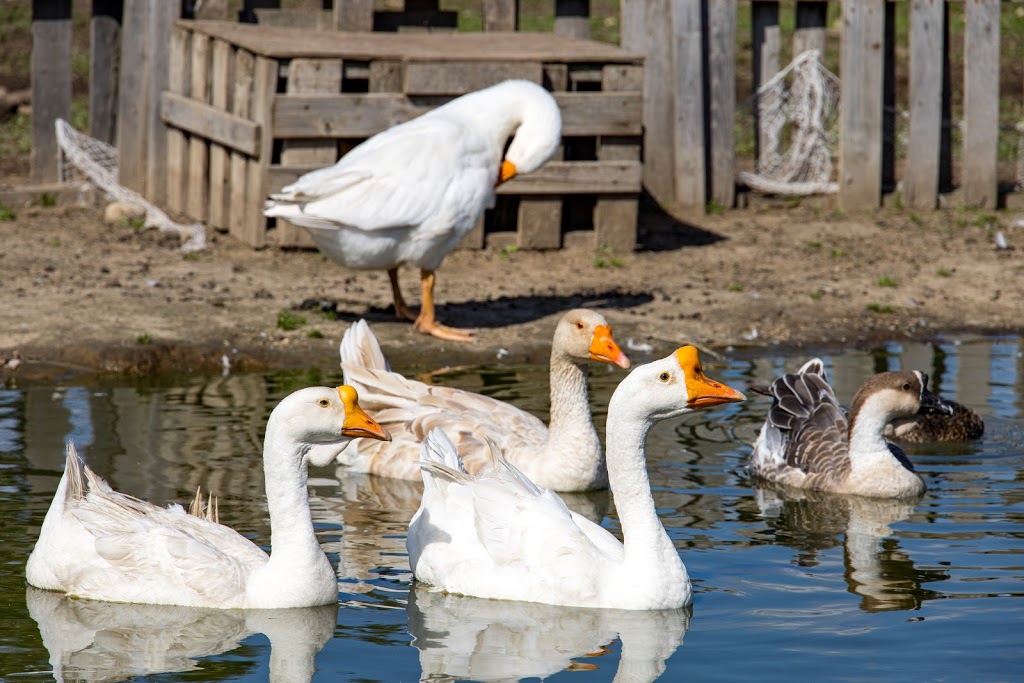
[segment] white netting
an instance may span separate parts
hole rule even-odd
[[[818,50],[809,50],[800,54],[787,66],[759,88],[752,101],[759,118],[760,155],[755,173],[739,171],[737,179],[754,190],[770,194],[801,195],[838,192],[838,184],[832,181],[833,155],[837,140],[836,127],[838,115],[839,79],[820,63]]]
[[[133,190],[124,187],[118,183],[118,156],[117,149],[108,144],[77,131],[66,121],[58,118],[55,124],[56,136],[61,152],[59,163],[60,181],[65,182],[75,180],[76,171],[113,200],[145,214],[144,228],[156,227],[162,231],[170,231],[179,234],[183,241],[181,249],[188,252],[206,249],[205,227],[202,223],[182,224],[173,221],[162,211]]]

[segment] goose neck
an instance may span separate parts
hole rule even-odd
[[[271,526],[271,563],[277,565],[283,562],[306,564],[315,561],[322,553],[314,533],[307,489],[308,475],[305,455],[310,446],[306,444],[296,445],[274,436],[269,425],[264,451],[264,466],[266,494]]]
[[[550,361],[550,405],[549,440],[559,435],[569,435],[575,440],[585,436],[593,435],[593,440],[597,440],[589,405],[588,388],[588,371],[586,367],[577,364],[564,356],[553,352]]]

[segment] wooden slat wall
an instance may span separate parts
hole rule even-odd
[[[842,3],[843,23],[841,71],[840,154],[839,182],[840,190],[840,205],[845,209],[866,209],[879,207],[881,199],[881,163],[883,40],[885,10],[883,0]]]
[[[244,241],[250,233],[250,214],[254,207],[250,206],[250,194],[248,190],[248,170],[249,156],[241,152],[233,150],[230,154],[229,163],[228,220],[229,233],[233,236]],[[251,119],[253,88],[255,77],[255,59],[252,53],[243,49],[235,49],[234,54],[234,62],[233,75],[234,87],[231,99],[231,113],[243,119]],[[265,130],[261,129],[261,148]],[[262,208],[262,198],[257,208]]]
[[[200,221],[208,221],[209,191],[209,144],[206,136],[192,135],[189,140],[187,211],[190,216]],[[207,105],[210,100],[211,39],[207,36],[196,33],[192,40],[191,79],[190,100]]]
[[[735,152],[734,131],[735,109],[736,18],[736,4],[731,0],[708,0],[708,88],[710,103],[710,197],[718,205],[725,208],[732,208],[735,200]]]
[[[245,198],[246,218],[242,239],[254,247],[261,247],[266,245],[266,220],[262,213],[264,202],[269,192],[269,171],[271,164],[274,138],[269,132],[271,128],[273,103],[278,75],[278,61],[256,55],[255,63],[250,116],[261,128],[260,154],[249,160],[247,165],[246,200]]]
[[[54,182],[58,181],[58,148],[54,127],[56,119],[61,118],[69,121],[71,113],[71,70],[72,4],[70,0],[48,1],[32,0],[32,50],[31,54],[32,126],[31,175],[35,181]]]
[[[906,164],[903,181],[903,200],[908,207],[932,210],[938,205],[939,180],[939,151],[942,123],[943,57],[944,0],[912,0],[910,8],[910,52],[909,135]]]
[[[167,128],[167,205],[171,212],[182,212],[186,209],[187,186],[187,170],[185,166],[188,144],[185,133],[174,125]],[[191,47],[192,33],[177,26],[171,34],[168,85],[169,93],[184,96],[190,91],[191,75]]]
[[[636,245],[636,225],[638,209],[638,199],[635,194],[599,195],[595,208],[594,219],[595,246],[608,248],[619,253],[634,251]],[[597,156],[600,161],[621,161],[634,162],[639,170],[641,159],[642,143],[640,137],[602,136],[598,140]],[[639,93],[643,86],[643,68],[637,66],[616,65],[604,67],[602,81],[604,91],[629,91]]]
[[[228,177],[228,148],[211,140],[209,155],[209,225],[218,229],[225,230],[229,227]],[[215,39],[213,43],[212,58],[212,80],[211,105],[215,111],[226,113],[230,108],[230,95],[232,91],[233,54],[230,44],[220,39]]]
[[[969,0],[965,3],[966,25],[964,52],[965,72],[964,76],[963,197],[967,205],[995,208],[997,201],[997,183],[999,90],[1000,16],[999,0]]]
[[[166,202],[167,176],[166,158],[167,152],[167,130],[160,116],[160,96],[168,87],[170,52],[170,37],[176,20],[180,18],[181,7],[175,2],[150,3],[146,45],[146,66],[150,73],[146,79],[147,89],[145,96],[146,174],[147,198],[159,205]]]

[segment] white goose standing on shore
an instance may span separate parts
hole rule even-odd
[[[364,404],[393,435],[389,443],[357,443],[339,455],[338,461],[355,471],[396,478],[420,480],[420,447],[431,428],[442,427],[454,440],[467,470],[474,474],[491,463],[489,440],[502,450],[504,457],[539,486],[565,492],[601,489],[608,486],[604,452],[590,413],[587,361],[597,361],[628,369],[630,362],[613,339],[611,328],[602,314],[588,309],[574,309],[564,314],[555,327],[550,358],[550,426],[525,410],[493,398],[452,387],[428,385],[392,372],[367,322],[361,320],[348,328],[339,347],[345,383],[357,388]]]
[[[623,537],[621,542],[606,529],[568,510],[557,494],[536,485],[493,449],[494,467],[474,476],[465,472],[456,449],[439,428],[429,434],[422,453],[424,489],[421,505],[410,524],[406,542],[415,578],[439,590],[478,597],[588,607],[640,610],[674,609],[691,603],[692,591],[686,568],[658,516],[646,468],[645,441],[654,423],[702,408],[746,399],[743,394],[704,376],[695,347],[686,346],[666,358],[635,368],[619,385],[610,399],[607,423],[607,457],[608,477]]]
[[[81,461],[72,444],[68,445],[66,467],[26,567],[27,582],[36,587],[94,600],[231,609],[307,607],[335,603],[338,593],[336,574],[315,536],[307,491],[307,466],[327,466],[353,438],[388,439],[387,433],[359,407],[355,390],[345,385],[336,389],[313,386],[290,394],[274,409],[267,424],[263,458],[273,554],[269,555],[238,532],[219,524],[210,507],[198,494],[190,513],[177,505],[162,508],[114,490]]]
[[[905,498],[922,495],[926,486],[901,448],[885,440],[882,433],[888,423],[897,418],[913,416],[923,409],[952,414],[952,410],[927,389],[928,376],[920,371],[886,372],[868,377],[855,396],[848,415],[844,412],[827,380],[822,361],[816,358],[807,362],[795,373],[787,373],[772,382],[768,391],[775,399],[753,448],[748,465],[750,473],[759,478],[786,486],[873,497]]]
[[[435,319],[434,296],[435,272],[445,257],[475,225],[485,209],[494,206],[496,185],[517,175],[535,171],[555,153],[561,141],[561,115],[556,101],[544,88],[529,81],[511,80],[458,98],[419,117],[379,133],[348,152],[335,165],[306,174],[269,198],[264,215],[283,218],[307,229],[320,250],[333,260],[354,269],[387,269],[397,316],[414,321],[417,330],[446,340],[469,341],[472,333],[440,325]],[[401,295],[397,269],[405,263],[421,269],[422,306],[418,316],[414,316]]]

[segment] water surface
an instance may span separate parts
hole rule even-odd
[[[693,609],[644,613],[554,607],[444,596],[414,588],[404,547],[406,526],[418,503],[419,484],[318,469],[311,474],[312,508],[319,538],[339,572],[339,605],[313,609],[256,612],[117,605],[71,600],[25,587],[23,567],[63,469],[63,443],[72,438],[91,466],[116,488],[159,504],[188,501],[198,485],[219,495],[222,521],[266,547],[269,537],[260,460],[262,431],[270,411],[283,396],[304,385],[341,383],[339,371],[326,370],[133,383],[79,379],[64,385],[12,385],[0,390],[0,541],[0,678],[15,680],[125,680],[180,681],[347,680],[371,681],[548,679],[573,681],[650,680],[881,680],[1018,681],[1024,660],[1024,534],[1022,340],[1001,337],[885,346],[869,352],[821,353],[840,399],[848,402],[866,375],[888,369],[923,369],[932,376],[932,389],[976,408],[986,420],[986,437],[971,444],[906,447],[930,489],[919,502],[891,502],[818,495],[790,498],[753,486],[742,467],[769,403],[753,394],[749,402],[696,413],[656,426],[648,442],[649,468],[659,513],[688,568],[696,588]],[[434,376],[433,381],[497,396],[547,418],[547,380],[545,367],[495,365]],[[808,356],[780,356],[761,351],[734,351],[723,362],[705,361],[709,374],[742,389],[798,367]],[[617,520],[607,492],[572,496],[570,505],[617,532]],[[594,365],[591,392],[595,415],[603,431],[604,407],[622,372]]]

